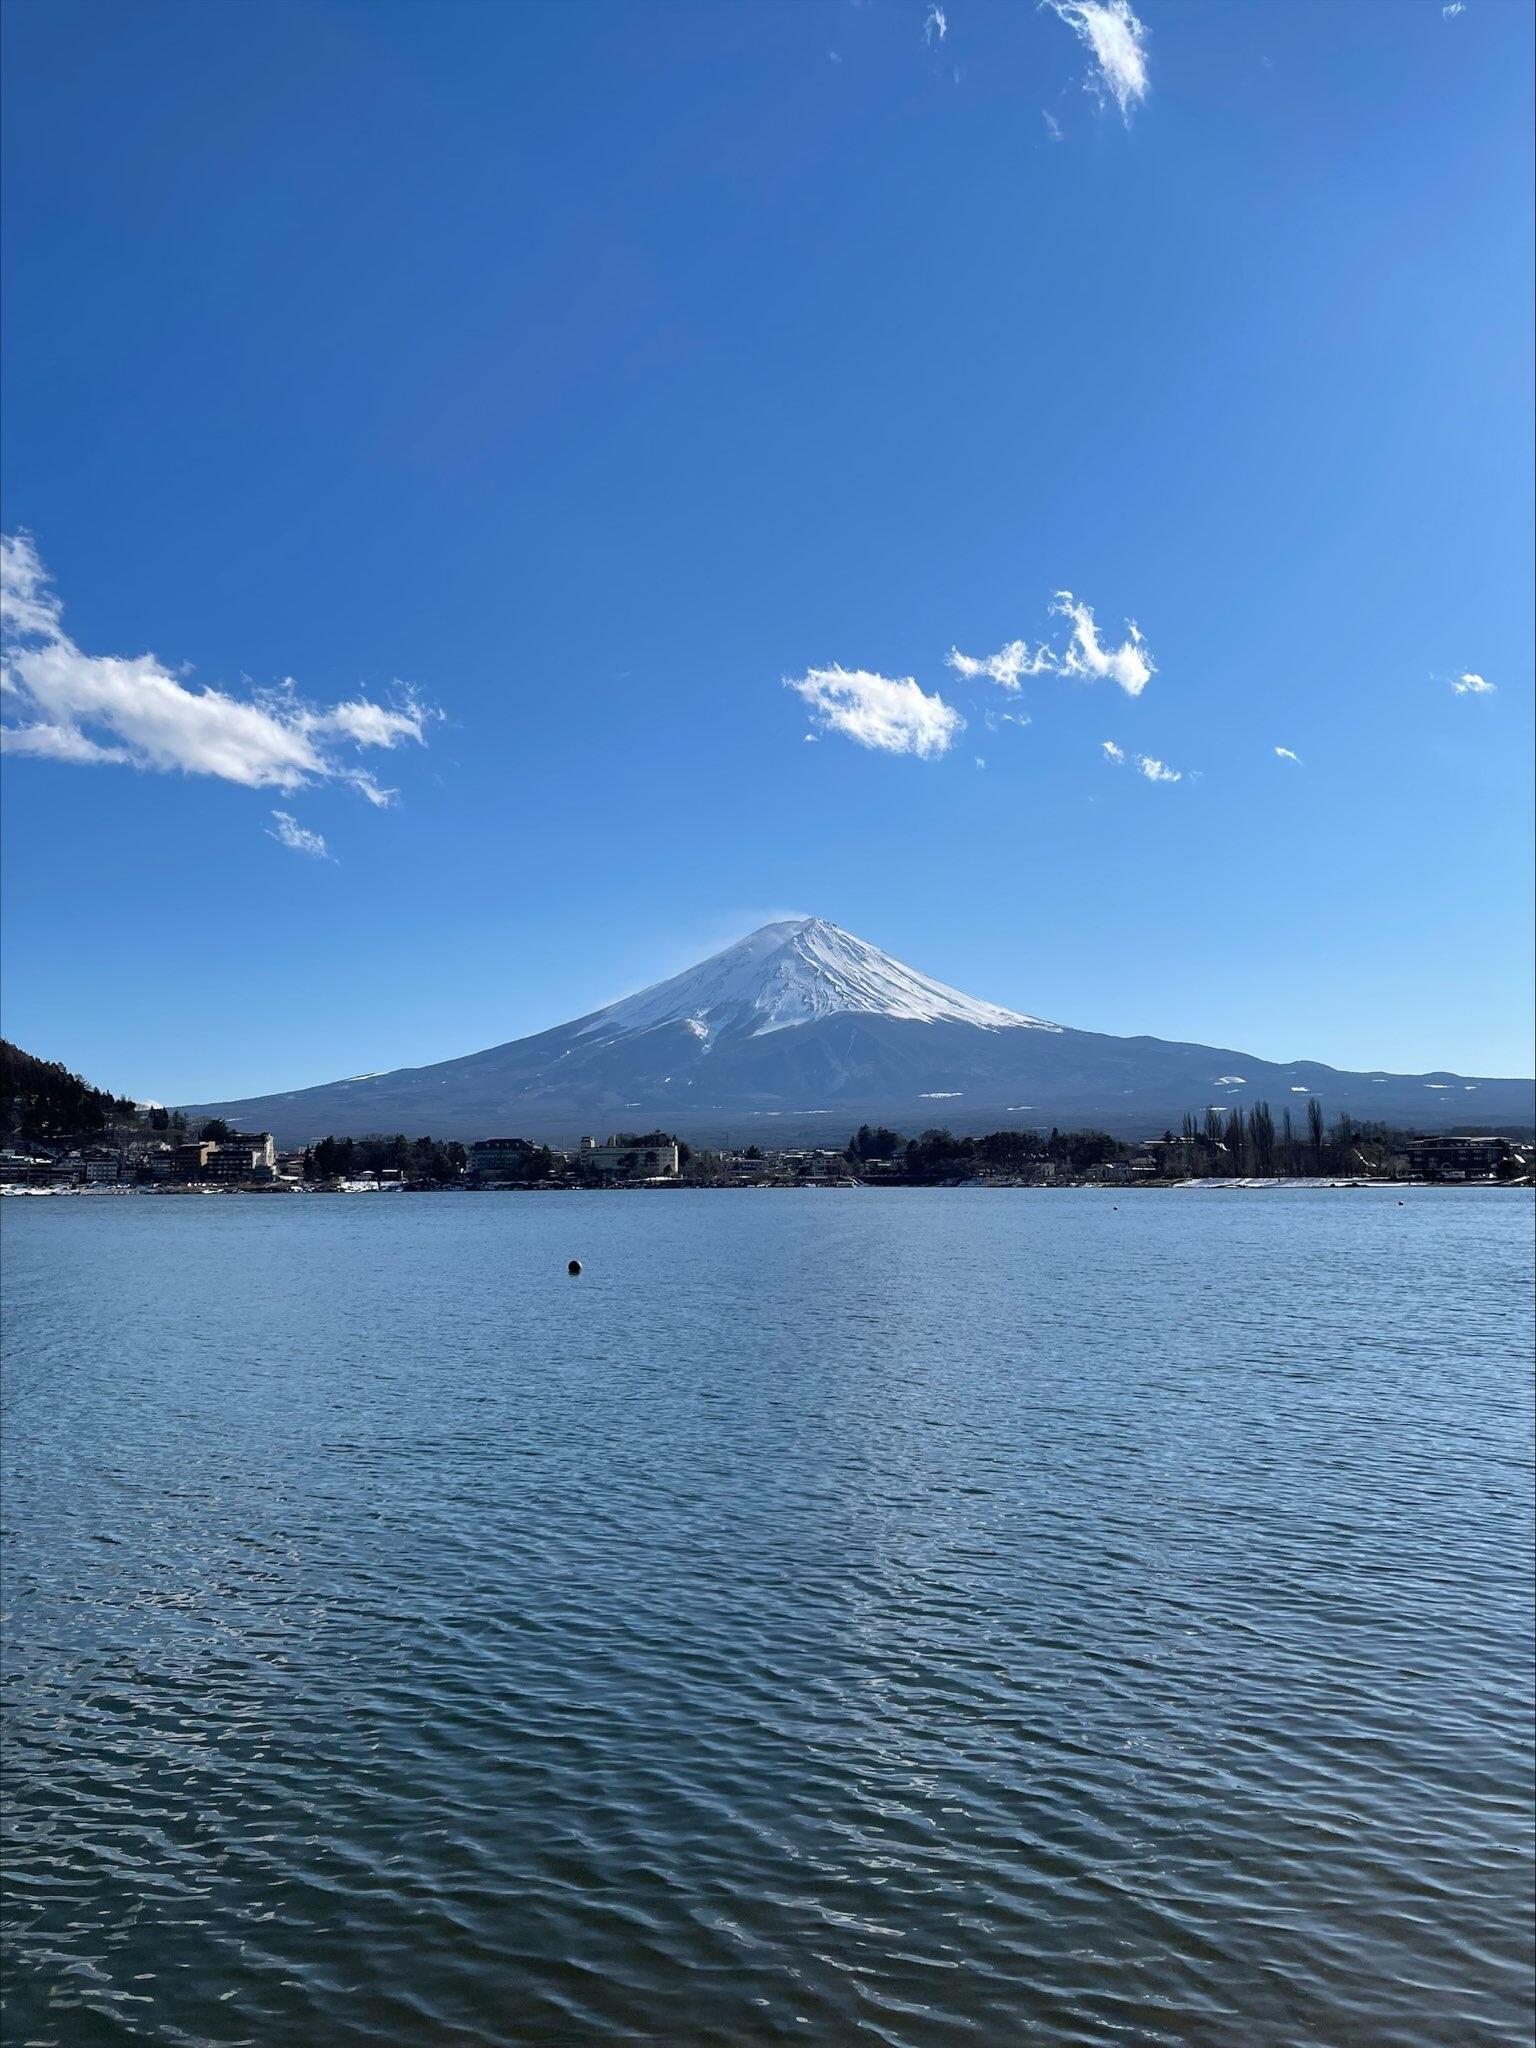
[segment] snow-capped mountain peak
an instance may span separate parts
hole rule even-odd
[[[705,1041],[728,1029],[759,1035],[842,1014],[871,1014],[919,1022],[958,1022],[990,1030],[1028,1028],[1058,1031],[1058,1026],[965,995],[918,972],[840,928],[821,919],[805,918],[772,923],[683,973],[601,1010],[583,1026],[582,1036],[601,1034],[605,1039],[679,1022]]]
[[[1233,1086],[1247,1099],[1298,1100],[1317,1089],[1352,1113],[1452,1128],[1464,1088],[1479,1091],[1479,1122],[1530,1124],[1536,1104],[1531,1081],[1452,1075],[1351,1074],[1305,1062],[1279,1066],[1245,1051],[1063,1029],[948,988],[823,920],[794,919],[767,926],[684,973],[609,1006],[530,1036],[437,1064],[240,1101],[187,1106],[189,1117],[221,1116],[245,1129],[270,1130],[284,1143],[312,1142],[323,1134],[412,1129],[465,1140],[505,1131],[570,1144],[581,1131],[666,1129],[714,1146],[750,1134],[767,1141],[835,1143],[862,1122],[920,1131],[938,1118],[965,1132],[1076,1125],[1140,1136],[1171,1126]]]

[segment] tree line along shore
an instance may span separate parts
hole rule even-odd
[[[1310,1096],[1299,1120],[1286,1108],[1277,1121],[1266,1102],[1186,1113],[1179,1129],[1132,1141],[1098,1129],[1003,1129],[975,1137],[932,1127],[912,1136],[884,1126],[860,1125],[844,1147],[709,1148],[660,1130],[583,1139],[572,1150],[525,1137],[488,1138],[469,1145],[426,1135],[335,1135],[281,1154],[267,1133],[241,1134],[215,1118],[190,1129],[182,1113],[113,1096],[8,1044],[0,1048],[0,1185],[12,1191],[128,1190],[173,1193],[219,1189],[272,1192],[632,1187],[941,1186],[1172,1186],[1210,1180],[1404,1182],[1519,1185],[1531,1182],[1536,1147],[1519,1131],[1422,1134],[1341,1115],[1329,1122],[1319,1098]]]

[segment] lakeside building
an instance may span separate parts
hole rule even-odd
[[[726,1153],[720,1156],[719,1171],[721,1178],[727,1182],[755,1183],[769,1181],[777,1172],[777,1162],[759,1150],[752,1157],[742,1153]]]
[[[640,1142],[626,1139],[619,1133],[600,1146],[593,1137],[582,1136],[576,1161],[581,1168],[604,1177],[619,1178],[677,1178],[681,1170],[679,1145],[674,1141]]]
[[[0,1153],[0,1181],[10,1185],[40,1184],[46,1179],[53,1162],[48,1156],[7,1150]]]
[[[1445,1181],[1494,1180],[1511,1160],[1524,1160],[1510,1140],[1500,1136],[1450,1136],[1418,1136],[1408,1140],[1407,1155],[1410,1172],[1417,1178]]]
[[[235,1137],[216,1143],[210,1148],[204,1171],[206,1178],[217,1181],[253,1182],[274,1179],[276,1173],[275,1152],[270,1134],[261,1134],[251,1137]]]
[[[474,1174],[488,1178],[527,1178],[529,1158],[537,1148],[532,1141],[521,1137],[500,1137],[475,1141],[469,1148],[469,1170]]]
[[[825,1148],[797,1148],[779,1152],[774,1158],[774,1165],[798,1180],[841,1182],[852,1178],[849,1163],[843,1151]]]

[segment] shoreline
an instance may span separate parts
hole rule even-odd
[[[1067,1194],[1094,1193],[1120,1195],[1185,1192],[1361,1191],[1384,1190],[1516,1191],[1532,1189],[1533,1181],[1472,1181],[1301,1177],[1122,1182],[1081,1180],[1046,1183],[983,1180],[942,1182],[890,1181],[697,1183],[679,1181],[594,1184],[530,1183],[483,1187],[355,1183],[348,1186],[195,1183],[170,1186],[83,1185],[47,1187],[0,1183],[0,1198],[75,1199],[238,1197],[349,1197],[363,1195],[475,1196],[505,1194],[568,1194],[699,1193],[956,1192],[970,1190],[997,1193]]]

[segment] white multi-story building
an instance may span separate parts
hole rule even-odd
[[[631,1141],[619,1133],[600,1146],[591,1136],[581,1138],[578,1163],[583,1167],[605,1177],[639,1179],[676,1178],[680,1172],[680,1153],[676,1141]]]

